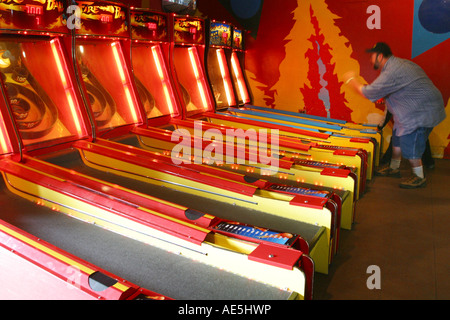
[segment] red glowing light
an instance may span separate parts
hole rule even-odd
[[[30,5],[26,5],[25,7],[25,11],[27,14],[34,15],[42,15],[43,13],[43,8],[42,6]]]

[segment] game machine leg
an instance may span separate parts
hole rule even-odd
[[[64,2],[53,1],[46,6],[32,6],[27,2],[17,6],[0,7],[2,13],[1,28],[0,45],[2,49],[2,97],[0,104],[2,123],[0,170],[4,178],[5,188],[3,196],[8,192],[29,204],[33,202],[52,210],[51,222],[64,214],[90,223],[83,223],[83,227],[95,225],[122,235],[113,237],[117,242],[104,243],[105,247],[98,249],[98,254],[111,245],[118,250],[125,238],[136,239],[140,245],[151,245],[167,252],[177,252],[181,257],[211,265],[281,288],[288,288],[286,292],[299,298],[311,299],[314,266],[310,257],[297,248],[307,248],[300,236],[279,237],[280,231],[266,235],[261,238],[219,230],[223,223],[236,223],[149,196],[51,163],[51,155],[66,153],[77,141],[91,139],[88,117],[85,108],[81,107],[81,96],[75,85],[75,72],[67,62],[71,39],[64,17]],[[43,210],[7,210],[1,214],[16,223],[26,223],[23,214],[32,212],[31,218],[44,219]],[[76,239],[72,244],[91,239],[68,232],[77,220],[71,218],[67,230],[51,241],[61,241],[70,234]],[[34,229],[33,234],[38,233],[41,228],[50,226],[40,221],[26,227]],[[131,268],[128,258],[120,263],[126,269]],[[81,247],[88,249],[102,239]],[[55,233],[44,232],[42,239]],[[51,225],[47,230],[60,231]],[[19,205],[17,198],[10,205]],[[32,19],[23,19],[30,16],[31,6]],[[118,10],[115,5],[110,9]]]

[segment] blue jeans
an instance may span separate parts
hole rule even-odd
[[[401,136],[397,136],[395,129],[392,137],[392,142],[394,147],[400,147],[402,152],[402,156],[407,159],[421,159],[426,147],[426,145],[429,135],[434,128],[421,127],[410,133],[406,135]]]

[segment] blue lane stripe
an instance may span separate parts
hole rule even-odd
[[[268,108],[264,107],[249,105],[245,105],[245,107],[247,107],[258,110],[267,111],[274,111],[278,113],[288,115],[300,117],[305,118],[320,120],[341,124],[345,124],[348,123],[344,120],[335,119],[327,118],[319,116],[312,115],[294,112],[292,111],[281,110]]]
[[[283,110],[273,109],[265,107],[256,106],[250,105],[245,105],[245,107],[246,107],[257,110],[265,111],[269,111],[290,116],[294,116],[296,117],[309,119],[320,120],[344,125],[347,124],[347,121],[343,120],[328,118],[312,115]],[[361,124],[361,126],[371,128],[375,128],[378,126],[375,124]],[[364,131],[361,132],[368,133],[374,133],[370,131],[364,132],[366,131]]]
[[[298,124],[309,125],[326,129],[333,130],[338,130],[338,131],[342,130],[342,127],[337,125],[328,124],[316,122],[304,119],[287,117],[288,116],[273,114],[268,114],[261,112],[253,111],[249,110],[231,109],[233,113],[234,112],[241,114],[257,116],[266,117],[273,119],[284,121],[287,121]]]

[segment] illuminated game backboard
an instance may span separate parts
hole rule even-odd
[[[61,139],[68,141],[78,139],[87,135],[84,116],[78,103],[76,86],[72,81],[71,73],[61,39],[69,33],[63,13],[64,13],[63,1],[47,1],[22,1],[13,5],[5,2],[0,3],[0,21],[0,28],[6,28],[13,33],[17,30],[18,36],[0,35],[0,73],[2,82],[17,129],[25,147],[29,150],[56,143],[61,143]],[[37,36],[45,33],[48,37]],[[27,29],[25,34],[20,30]]]

